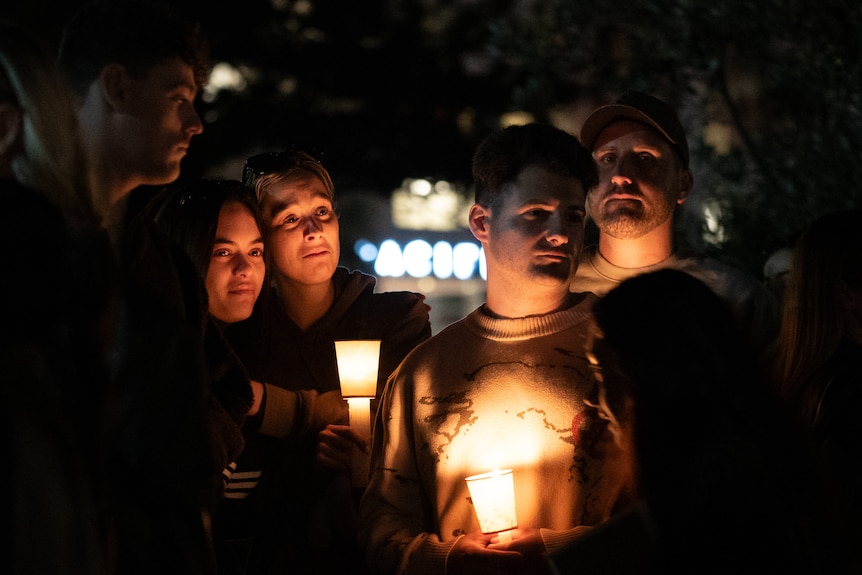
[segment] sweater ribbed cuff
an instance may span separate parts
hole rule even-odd
[[[297,393],[265,383],[267,402],[259,432],[272,437],[281,438],[286,437],[294,427],[297,407]]]
[[[456,541],[441,542],[436,536],[424,534],[418,544],[409,549],[398,571],[401,575],[406,575],[434,573],[445,574],[448,556]]]
[[[563,547],[567,544],[586,534],[594,528],[584,525],[580,525],[568,530],[558,531],[542,528],[540,529],[540,533],[548,553],[551,553]]]

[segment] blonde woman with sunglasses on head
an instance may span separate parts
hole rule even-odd
[[[238,462],[236,474],[259,476],[260,482],[245,499],[224,500],[215,527],[230,526],[229,545],[250,547],[247,573],[263,573],[278,567],[287,572],[364,573],[364,563],[356,542],[356,508],[362,488],[351,484],[351,450],[367,450],[367,441],[348,425],[346,403],[341,397],[334,342],[338,340],[381,339],[378,395],[389,374],[413,347],[430,336],[430,319],[422,295],[409,292],[375,293],[376,278],[339,265],[339,221],[331,176],[318,158],[302,150],[257,155],[246,162],[244,182],[255,190],[263,215],[272,282],[266,286],[251,318],[228,327],[227,334],[253,379],[265,382],[265,397],[259,413],[245,424],[246,449]],[[302,428],[285,429],[285,424],[313,407],[301,399],[312,391],[323,401],[336,400],[340,408]]]

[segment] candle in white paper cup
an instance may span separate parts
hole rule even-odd
[[[493,533],[505,531],[517,527],[514,492],[513,473],[511,469],[503,469],[471,476],[466,478],[467,485],[480,526],[483,533]]]

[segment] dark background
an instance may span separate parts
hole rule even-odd
[[[214,62],[225,61],[249,76],[247,88],[242,92],[222,91],[215,102],[199,103],[206,124],[204,133],[195,139],[185,165],[184,178],[198,177],[256,149],[283,149],[293,144],[311,147],[324,154],[333,176],[344,184],[368,186],[388,194],[406,175],[469,180],[469,162],[477,138],[493,126],[477,126],[466,134],[457,129],[457,115],[467,107],[478,107],[491,123],[507,105],[507,93],[481,77],[469,77],[459,61],[462,52],[485,41],[488,35],[484,19],[496,11],[495,4],[488,4],[477,11],[468,5],[438,16],[421,7],[423,3],[366,1],[348,2],[327,1],[274,3],[255,0],[238,2],[174,2],[177,11],[200,20],[211,38]],[[3,15],[23,22],[40,33],[52,49],[58,48],[63,24],[81,2],[74,0],[36,0],[3,7]],[[285,83],[296,86],[289,94],[280,89]],[[454,16],[463,23],[449,21]]]
[[[592,107],[609,102],[628,87],[662,96],[678,110],[689,135],[695,184],[679,238],[757,275],[770,250],[791,240],[813,218],[829,210],[862,205],[862,4],[856,0],[737,0],[722,2],[699,0],[608,1],[601,0],[437,1],[335,0],[212,2],[189,0],[174,3],[177,9],[202,21],[211,38],[215,62],[227,62],[246,81],[244,90],[223,90],[212,100],[199,102],[206,131],[195,139],[184,165],[183,180],[208,175],[239,177],[243,159],[254,152],[302,144],[320,151],[340,191],[365,193],[385,198],[408,176],[444,179],[470,186],[470,158],[479,139],[502,124],[505,113],[521,112],[576,133]],[[62,26],[80,2],[57,0],[4,3],[1,16],[18,19],[41,34],[52,49],[58,47]]]

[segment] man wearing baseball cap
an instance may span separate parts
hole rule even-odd
[[[730,305],[755,350],[765,355],[776,336],[779,318],[779,303],[760,281],[745,273],[714,259],[683,251],[674,245],[674,219],[678,207],[685,202],[692,190],[693,176],[689,166],[689,148],[685,133],[675,111],[665,102],[648,94],[629,90],[614,103],[597,108],[586,120],[581,131],[581,143],[591,151],[599,169],[599,184],[588,192],[586,212],[599,229],[598,245],[585,246],[571,290],[575,292],[592,292],[602,296],[626,278],[663,268],[673,268],[685,271],[703,281]]]

